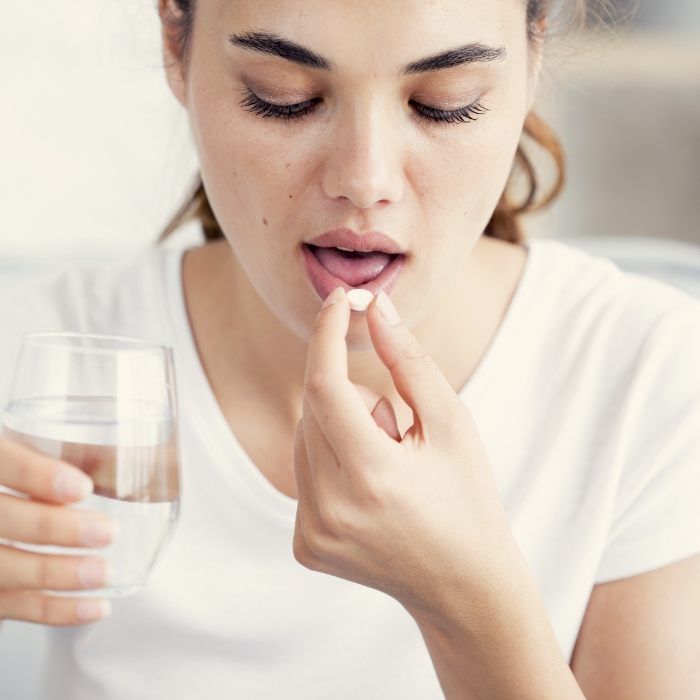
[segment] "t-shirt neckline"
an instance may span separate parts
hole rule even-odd
[[[198,430],[203,432],[208,445],[216,450],[222,458],[216,462],[228,478],[237,477],[238,484],[246,487],[250,494],[265,511],[276,520],[281,520],[287,525],[295,520],[297,500],[284,494],[272,485],[245,451],[225,418],[212,389],[197,350],[186,306],[182,270],[182,264],[187,248],[168,250],[164,283],[170,318],[183,366],[182,375],[187,378],[188,400],[198,407],[192,413],[202,417],[198,422]],[[508,338],[514,337],[523,320],[522,310],[525,306],[536,276],[534,270],[540,250],[539,241],[530,239],[523,243],[528,252],[521,276],[500,324],[480,362],[465,384],[457,393],[468,406],[476,405],[501,357],[514,345]],[[238,455],[238,463],[232,464],[232,455]]]

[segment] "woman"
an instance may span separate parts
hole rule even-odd
[[[41,588],[100,587],[104,576],[99,557],[88,566],[2,548],[0,617],[54,625],[47,684],[56,698],[242,697],[343,698],[690,698],[698,685],[700,532],[697,510],[700,407],[700,312],[696,300],[657,282],[620,272],[614,265],[552,241],[523,241],[516,216],[534,205],[535,176],[519,144],[524,129],[557,155],[554,139],[530,112],[541,66],[544,36],[552,7],[542,0],[405,2],[161,0],[167,80],[189,116],[204,183],[168,230],[192,216],[201,218],[208,243],[183,253],[157,248],[125,265],[68,273],[31,290],[4,296],[2,365],[8,374],[19,336],[26,330],[77,330],[143,337],[174,346],[182,412],[184,504],[176,537],[142,594],[116,601],[107,621],[104,606],[41,594]],[[0,482],[33,498],[22,502],[0,500],[0,537],[78,545],[85,515],[60,507],[86,494],[78,472],[5,440],[1,443]],[[530,174],[531,196],[519,207],[503,194],[515,159]],[[352,310],[345,290],[361,286],[377,294],[365,312]],[[93,522],[92,536],[110,541],[109,522]]]

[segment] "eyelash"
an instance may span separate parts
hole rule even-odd
[[[320,102],[322,98],[316,98],[292,105],[275,105],[262,100],[250,90],[246,90],[246,96],[240,104],[241,107],[262,117],[267,118],[271,117],[288,120],[301,118],[313,111],[314,107]],[[432,124],[450,124],[476,121],[480,116],[489,110],[478,100],[465,107],[448,111],[426,106],[412,100],[408,103],[413,105],[417,108],[416,113],[418,117]]]

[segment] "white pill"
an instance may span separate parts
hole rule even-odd
[[[374,296],[371,292],[365,289],[353,289],[347,292],[348,301],[352,310],[361,311],[366,311]]]

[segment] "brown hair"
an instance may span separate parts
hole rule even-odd
[[[519,244],[524,238],[520,217],[524,214],[545,208],[556,198],[564,187],[566,175],[564,151],[560,142],[550,127],[535,112],[530,112],[525,120],[522,136],[515,155],[511,176],[484,232],[488,236]],[[183,224],[193,219],[200,221],[206,242],[223,238],[223,234],[211,207],[200,176],[198,174],[191,192],[181,207],[177,210],[159,238],[159,242],[168,237]],[[170,44],[179,58],[186,64],[189,54],[189,47],[193,24],[196,0],[172,0],[177,9],[177,13],[173,12],[170,1],[161,14]],[[551,26],[550,10],[553,0],[527,0],[527,18],[528,36],[531,42],[543,42],[545,22]],[[529,152],[532,145],[543,149],[553,161],[556,172],[553,184],[547,189],[543,188]],[[569,0],[569,9],[573,18],[579,23],[586,20],[586,0]],[[513,192],[516,179],[525,176],[524,192],[517,198]]]

